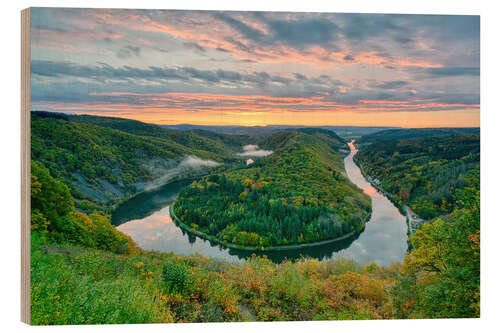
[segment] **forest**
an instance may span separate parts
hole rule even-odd
[[[40,163],[48,169],[53,177],[62,181],[68,186],[78,208],[86,212],[97,210],[109,212],[111,207],[122,200],[144,189],[145,185],[157,179],[166,172],[178,165],[184,156],[194,156],[230,165],[244,163],[237,158],[232,148],[239,147],[238,142],[249,142],[246,137],[222,135],[204,131],[193,131],[183,132],[164,129],[158,126],[127,119],[87,116],[62,115],[53,113],[31,111],[31,159]]]
[[[362,266],[353,261],[342,259],[322,261],[304,258],[293,262],[287,261],[276,264],[265,258],[253,256],[239,266],[197,255],[184,256],[146,251],[137,248],[132,240],[114,229],[105,216],[95,213],[88,215],[75,211],[69,189],[66,185],[50,176],[48,170],[34,162],[32,168],[31,299],[31,318],[34,325],[193,322],[294,320],[336,320],[410,318],[449,318],[480,317],[479,291],[480,247],[479,225],[479,173],[474,169],[465,176],[465,187],[457,191],[457,204],[453,212],[445,220],[439,219],[424,224],[413,236],[415,247],[402,263],[398,262],[386,267],[380,267],[373,263]]]
[[[238,266],[199,255],[187,256],[141,250],[131,238],[120,232],[110,222],[109,203],[78,192],[81,182],[112,183],[115,175],[117,187],[135,186],[152,175],[144,165],[155,159],[179,161],[183,154],[191,154],[225,163],[223,167],[215,168],[185,189],[175,207],[177,214],[188,219],[195,213],[197,220],[186,220],[193,227],[236,244],[292,244],[334,237],[352,228],[360,228],[370,210],[369,199],[345,179],[340,150],[345,143],[332,132],[307,129],[279,132],[267,137],[253,138],[255,144],[274,153],[246,167],[234,155],[236,143],[247,144],[247,138],[227,136],[204,131],[170,132],[148,135],[158,130],[154,125],[97,117],[77,118],[41,113],[32,115],[31,207],[31,320],[34,325],[295,320],[328,320],[480,317],[480,212],[479,137],[475,135],[457,135],[402,140],[391,144],[382,142],[364,143],[361,147],[359,163],[378,179],[389,189],[392,181],[402,179],[401,184],[418,184],[408,197],[409,203],[420,214],[418,203],[430,199],[434,191],[447,188],[446,178],[458,177],[460,181],[449,188],[451,195],[445,209],[437,208],[429,216],[436,217],[423,224],[411,237],[413,251],[405,255],[404,261],[381,267],[373,263],[361,266],[354,261],[343,259],[318,260],[306,258],[276,264],[264,257],[253,256]],[[182,144],[199,138],[203,139],[206,149],[193,149]],[[428,195],[417,190],[428,183],[433,184]],[[383,177],[385,168],[390,170],[400,178]],[[194,199],[203,209],[191,209]],[[115,196],[126,196],[124,190]],[[419,176],[423,181],[412,183]],[[85,200],[94,204],[84,206]]]
[[[316,242],[339,237],[349,233],[361,231],[370,214],[370,199],[346,179],[341,157],[335,149],[343,145],[334,134],[328,136],[321,130],[305,131],[299,132],[287,131],[272,135],[262,142],[262,146],[275,149],[274,153],[245,168],[220,174],[213,174],[195,182],[181,192],[175,204],[175,212],[182,222],[200,232],[214,236],[223,244],[233,244],[259,248],[284,245]]]
[[[425,137],[392,141],[386,140],[376,140],[366,144],[369,138],[362,138],[362,144],[359,152],[355,157],[356,162],[361,165],[363,171],[375,180],[379,181],[382,188],[392,194],[395,201],[401,205],[407,205],[422,218],[431,219],[452,212],[457,203],[457,191],[465,186],[465,175],[471,170],[479,168],[480,156],[480,141],[479,134],[454,134],[450,135]]]
[[[358,144],[379,142],[380,141],[393,141],[413,139],[454,135],[467,134],[480,134],[480,129],[476,127],[466,128],[446,128],[415,128],[387,129],[364,135],[358,140]]]

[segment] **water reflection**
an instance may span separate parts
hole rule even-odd
[[[358,152],[352,142],[350,143],[351,153],[344,159],[346,172],[349,179],[371,197],[372,203],[372,215],[363,232],[348,239],[334,243],[305,249],[267,252],[257,252],[257,255],[266,255],[275,262],[280,262],[285,259],[294,259],[307,256],[322,260],[339,257],[351,258],[363,265],[374,261],[381,265],[388,265],[395,261],[401,261],[407,248],[405,219],[388,199],[380,193],[367,182],[354,162],[352,157]],[[214,258],[223,259],[233,263],[240,263],[254,252],[229,249],[199,238],[180,229],[172,220],[169,213],[169,204],[175,199],[179,192],[189,181],[173,183],[151,192],[141,194],[122,204],[113,214],[112,220],[119,230],[131,236],[142,249],[164,252],[173,252],[178,254],[187,255],[198,253]]]
[[[128,221],[142,219],[162,209],[174,200],[178,195],[182,188],[190,184],[193,180],[183,180],[181,181],[177,181],[163,186],[152,191],[140,193],[140,194],[130,199],[118,207],[112,214],[112,224],[116,226]]]
[[[255,254],[260,255],[265,255],[274,262],[279,263],[286,259],[291,260],[307,257],[315,258],[321,261],[327,259],[331,258],[333,254],[342,250],[349,248],[354,241],[359,238],[360,233],[347,239],[337,242],[323,245],[296,250],[270,251],[260,251]],[[246,258],[250,256],[255,252],[251,251],[246,251],[229,249],[229,253],[237,256],[240,258]]]
[[[372,201],[372,215],[370,221],[367,223],[364,231],[357,240],[353,242],[349,248],[337,252],[334,257],[344,257],[351,258],[362,264],[364,264],[374,261],[380,265],[388,265],[395,261],[401,261],[404,257],[407,247],[407,227],[405,217],[401,215],[396,207],[383,195],[367,182],[356,165],[353,160],[354,155],[358,152],[352,141],[349,145],[351,152],[344,160],[345,168],[349,179],[371,197]]]
[[[243,261],[239,257],[230,254],[229,251],[207,241],[186,233],[181,229],[175,225],[170,216],[168,205],[145,218],[131,221],[121,224],[117,229],[131,236],[139,247],[146,250],[152,250],[162,252],[172,252],[183,255],[190,255],[198,253],[214,258],[223,259],[233,263],[237,263]]]

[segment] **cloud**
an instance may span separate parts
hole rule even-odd
[[[306,76],[299,73],[293,73],[296,79],[299,80],[307,80],[307,77]]]
[[[434,77],[438,77],[459,76],[480,76],[480,67],[442,67],[440,68],[429,68],[424,71],[427,74]]]
[[[405,62],[420,66],[432,64],[438,66],[452,67],[479,66],[479,16],[429,15],[338,14],[326,13],[234,12],[194,11],[167,11],[100,9],[87,10],[35,9],[32,16],[32,28],[44,31],[33,33],[33,44],[40,48],[62,49],[73,52],[81,52],[85,47],[85,52],[94,55],[101,53],[104,41],[113,41],[119,51],[115,52],[117,59],[124,59],[131,53],[123,49],[135,38],[148,41],[141,50],[142,57],[149,53],[157,66],[161,66],[157,52],[187,49],[198,55],[204,54],[207,50],[216,50],[221,53],[214,55],[213,61],[227,61],[229,56],[246,63],[253,61],[270,63],[291,62],[310,64],[319,67],[329,67],[344,64],[367,64],[400,70]],[[374,57],[363,56],[368,54],[381,55],[374,64]],[[186,63],[180,65],[194,64],[186,59]]]
[[[32,103],[42,109],[45,102],[53,102],[54,107],[70,110],[103,110],[107,112],[124,108],[138,110],[142,108],[158,112],[162,110],[200,112],[218,111],[235,113],[284,112],[313,112],[335,110],[383,111],[440,110],[471,107],[475,108],[479,102],[479,92],[457,92],[455,86],[434,82],[415,80],[410,87],[406,80],[385,81],[373,84],[367,84],[367,88],[350,85],[324,74],[310,78],[296,72],[291,79],[265,72],[242,73],[228,70],[200,70],[192,67],[166,68],[155,67],[139,68],[129,66],[115,67],[104,64],[89,66],[66,62],[32,61]],[[81,107],[76,107],[74,103],[81,103]],[[455,85],[460,85],[462,81],[456,81]],[[403,104],[393,102],[407,101]]]
[[[122,48],[119,51],[118,49],[117,55],[119,58],[123,58],[123,59],[132,57],[133,56],[139,57],[140,55],[141,48],[136,46],[128,45],[127,46]]]
[[[408,84],[408,82],[406,81],[396,80],[398,81],[387,81],[381,84],[376,85],[376,87],[383,89],[393,89],[398,88],[402,86],[404,86]]]
[[[257,41],[261,40],[264,36],[262,32],[256,29],[251,27],[244,23],[234,18],[227,14],[220,12],[214,14],[215,18],[216,18],[224,22],[243,35],[243,37],[247,38],[251,40]]]
[[[199,43],[191,42],[184,42],[183,44],[186,48],[191,49],[204,53],[206,52],[206,49],[198,44]]]
[[[264,45],[286,45],[298,49],[311,45],[325,44],[337,39],[339,30],[338,26],[331,20],[320,18],[314,18],[301,20],[279,19],[271,19],[264,15],[260,15],[255,13],[254,17],[258,18],[266,27],[266,31],[259,30],[227,14],[221,13],[215,13],[214,17],[222,21],[241,34],[243,38]],[[250,51],[249,47],[241,42],[230,38],[229,41],[245,51]]]
[[[266,22],[273,34],[272,39],[273,43],[282,43],[295,48],[302,48],[311,45],[323,45],[331,42],[337,39],[340,31],[338,26],[332,21],[327,19],[315,18],[317,19],[293,20],[270,20]]]
[[[215,167],[221,164],[211,160],[204,160],[195,156],[189,155],[191,156],[188,156],[183,160],[181,162],[178,166],[178,168],[185,168],[189,169],[190,168],[211,167]]]
[[[249,144],[251,145],[245,145],[243,148],[243,152],[241,153],[237,153],[238,156],[242,156],[259,157],[264,157],[269,155],[273,153],[273,151],[259,149],[258,145],[253,145]]]
[[[242,51],[246,53],[253,53],[253,48],[237,40],[232,37],[226,37],[224,40],[228,42],[237,48],[237,49]]]
[[[153,190],[167,183],[171,179],[178,175],[182,175],[192,170],[197,170],[203,168],[210,168],[215,167],[221,165],[215,161],[209,160],[204,160],[196,156],[190,155],[182,160],[175,168],[165,169],[162,176],[155,180],[146,184],[144,190],[149,191]]]
[[[394,37],[394,39],[395,41],[402,44],[406,44],[414,42],[415,41],[411,38],[404,36],[398,36]]]
[[[233,92],[235,88],[245,89],[249,93],[257,90],[261,91],[262,87],[266,86],[269,94],[282,95],[291,94],[298,96],[317,94],[323,91],[330,91],[344,82],[333,79],[326,75],[308,78],[301,74],[290,77],[267,73],[263,71],[248,73],[220,69],[214,70],[202,70],[192,67],[155,67],[141,68],[129,66],[114,67],[103,63],[95,66],[81,65],[71,62],[62,62],[33,60],[31,64],[31,71],[34,77],[46,77],[64,79],[70,77],[93,80],[98,83],[127,82],[132,88],[134,84],[144,87],[146,81],[156,85],[173,81],[183,82],[194,87],[210,84],[215,90],[214,84],[221,84],[221,89],[231,89]],[[225,88],[223,84],[233,84],[232,88]]]
[[[406,28],[397,24],[397,15],[386,15],[364,14],[345,14],[341,16],[345,23],[342,27],[342,34],[349,40],[358,42],[365,40],[370,37],[377,36],[384,34],[391,33],[395,31],[406,31]]]
[[[48,106],[58,110],[121,112],[126,116],[141,112],[155,114],[166,112],[219,112],[227,117],[231,114],[254,115],[264,112],[270,117],[281,112],[328,112],[333,109],[348,112],[389,112],[479,109],[479,16],[347,14],[317,13],[175,11],[99,9],[34,9],[32,13],[32,101],[36,107]],[[75,52],[80,52],[86,59],[81,62],[75,62]]]
[[[147,80],[166,79],[164,80],[173,79],[179,80],[198,79],[210,82],[217,82],[222,80],[235,81],[239,81],[243,80],[252,81],[273,80],[270,75],[262,72],[252,75],[248,75],[244,77],[237,72],[231,71],[224,71],[200,70],[193,67],[159,67],[151,66],[147,68],[141,68],[129,66],[113,67],[103,63],[93,66],[81,65],[71,62],[61,62],[51,61],[33,60],[31,63],[31,72],[36,75],[51,77],[69,76],[92,79],[142,79]]]

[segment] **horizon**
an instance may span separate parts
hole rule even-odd
[[[54,112],[127,118],[160,125],[243,126],[336,126],[426,128],[455,127],[480,127],[479,60],[479,16],[461,15],[423,15],[267,12],[46,8],[31,8],[31,108]]]
[[[75,113],[57,112],[42,110],[32,110],[29,112],[44,112],[67,115],[72,116],[86,116],[105,117],[129,120],[139,121],[148,124],[160,126],[189,126],[212,127],[351,127],[374,128],[381,128],[404,129],[428,129],[451,128],[480,128],[480,126],[451,126],[429,127],[412,127],[390,126],[379,126],[375,125],[371,126],[361,125],[331,125],[327,124],[319,125],[311,125],[289,124],[280,124],[258,125],[240,125],[236,124],[218,125],[207,125],[187,123],[164,124],[149,122],[144,122],[140,120],[135,119],[109,115],[97,115],[89,113]]]

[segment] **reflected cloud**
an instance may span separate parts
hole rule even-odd
[[[377,193],[377,190],[372,186],[370,186],[364,189],[363,190],[364,193],[368,195],[373,195]]]

